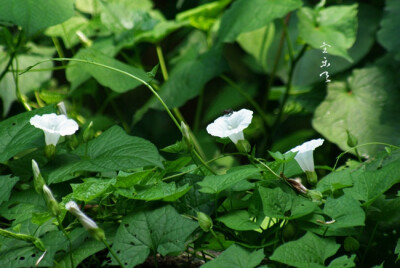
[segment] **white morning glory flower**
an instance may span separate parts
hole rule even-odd
[[[215,136],[222,138],[228,137],[236,145],[240,140],[244,140],[243,130],[249,126],[252,120],[253,113],[254,112],[246,109],[242,109],[239,111],[235,112],[222,116],[218,118],[212,123],[207,126],[207,131],[210,135]]]
[[[52,145],[56,146],[60,136],[72,135],[77,131],[79,127],[77,123],[73,120],[68,118],[64,115],[59,115],[52,113],[53,114],[36,115],[30,119],[30,124],[37,128],[44,130],[46,145]]]
[[[87,230],[91,230],[98,229],[98,227],[96,223],[80,210],[77,204],[73,201],[69,201],[65,206],[65,208],[79,220],[84,228]]]
[[[309,141],[302,144],[290,150],[292,152],[297,152],[295,159],[298,163],[301,168],[304,172],[314,172],[314,168],[313,151],[318,147],[322,145],[324,141],[324,139],[315,139],[310,141]]]

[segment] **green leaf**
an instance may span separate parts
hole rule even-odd
[[[41,66],[44,70],[39,72],[31,71],[18,76],[18,83],[21,94],[27,95],[33,91],[38,89],[51,78],[51,69],[53,66],[53,62],[44,62]],[[26,47],[29,51],[29,53],[17,54],[13,62],[17,65],[20,70],[30,67],[40,61],[51,58],[55,51],[55,49],[50,47],[37,46],[29,42]],[[12,104],[17,100],[16,88],[13,74],[9,68],[9,71],[0,82],[0,94],[3,104],[3,117],[9,112]],[[0,69],[3,70],[6,66],[9,60],[9,55],[2,53],[4,56],[0,58]],[[47,67],[50,70],[45,70]]]
[[[358,5],[355,4],[350,6],[335,6],[324,8],[320,10],[315,10],[306,7],[299,10],[297,14],[299,19],[298,28],[299,26],[299,36],[308,44],[317,49],[323,49],[322,45],[324,42],[331,47],[326,47],[328,54],[340,56],[351,62],[352,60],[347,51],[354,43],[356,39],[357,27],[357,9]]]
[[[152,175],[153,171],[151,170],[143,170],[145,171],[141,171],[135,172],[131,174],[120,174],[118,175],[116,183],[115,183],[114,187],[119,188],[129,188],[137,184],[144,179]]]
[[[329,228],[343,228],[357,226],[364,226],[365,218],[365,214],[364,210],[360,207],[360,203],[356,200],[346,195],[344,195],[336,199],[332,198],[327,199],[324,207],[323,212],[336,222],[329,224]]]
[[[88,144],[82,144],[70,155],[61,154],[56,156],[52,162],[50,168],[46,167],[49,172],[48,179],[48,183],[55,183],[64,181],[73,177],[73,173],[79,171],[85,171],[100,172],[122,170],[130,170],[136,168],[148,166],[153,166],[162,167],[160,156],[157,151],[156,147],[150,142],[138,137],[134,137],[127,135],[119,126],[114,126],[95,139],[88,142]]]
[[[124,217],[115,237],[113,248],[121,261],[128,267],[133,267],[138,264],[144,262],[150,252],[158,252],[164,256],[169,253],[178,252],[185,249],[185,242],[188,237],[199,225],[195,222],[183,217],[171,206],[164,206],[153,210],[145,210],[128,215]],[[117,263],[112,256],[113,264]]]
[[[340,247],[340,245],[335,243],[334,239],[321,238],[313,233],[307,232],[304,236],[297,240],[286,243],[277,248],[274,252],[270,258],[275,261],[289,265],[301,268],[318,267],[325,267],[324,263],[327,258],[335,254]]]
[[[400,138],[397,134],[400,127],[400,122],[396,115],[400,113],[400,107],[398,104],[400,101],[399,83],[397,83],[397,66],[390,66],[390,59],[385,58],[374,65],[369,67],[353,71],[352,76],[348,78],[347,82],[333,82],[328,85],[328,93],[324,101],[319,105],[314,114],[313,123],[314,128],[329,140],[337,144],[343,150],[349,149],[347,142],[347,137],[346,130],[350,131],[358,140],[360,144],[371,142],[383,142],[391,144],[400,144]],[[370,156],[383,149],[383,145],[370,145],[358,148],[361,155]]]
[[[198,95],[208,81],[224,72],[227,68],[225,60],[223,58],[221,49],[213,49],[201,55],[197,58],[188,61],[182,62],[172,69],[169,79],[165,82],[160,91],[160,95],[169,108],[180,107],[190,99]],[[165,109],[157,102],[151,106],[158,109]]]
[[[260,170],[253,166],[247,165],[249,166],[242,166],[233,168],[229,170],[227,174],[221,175],[210,175],[205,177],[202,182],[197,183],[202,187],[200,191],[204,193],[216,194],[232,186],[242,180],[250,178],[260,178]]]
[[[318,180],[317,188],[316,188],[319,192],[324,193],[329,192],[334,193],[338,190],[348,187],[352,186],[353,184],[350,173],[350,169],[344,169],[346,170],[337,171],[329,173],[328,175],[324,177],[319,181]]]
[[[365,201],[364,206],[368,206],[370,204],[395,184],[400,182],[400,168],[398,156],[399,155],[397,152],[397,161],[392,162],[376,170],[367,170],[368,166],[365,166],[351,173],[351,177],[353,181],[353,187],[344,189],[344,192],[352,197],[357,200]]]
[[[133,89],[143,84],[137,79],[139,79],[145,82],[150,82],[151,78],[141,69],[128,65],[105,54],[104,53],[93,48],[86,48],[80,50],[75,56],[74,58],[88,61],[88,63],[74,62],[69,68],[76,68],[80,71],[84,71],[92,76],[102,85],[116,92],[122,93]],[[71,76],[66,76],[71,83],[75,77],[70,72]],[[106,66],[107,67],[91,64],[90,62],[98,63]],[[108,67],[125,72],[126,74],[107,68]]]
[[[15,24],[21,26],[28,36],[31,36],[38,31],[47,28],[47,27],[61,23],[74,15],[73,0],[0,0],[0,21]]]
[[[394,251],[394,253],[398,255],[396,261],[396,262],[399,261],[400,257],[400,239],[398,239],[396,247]]]
[[[382,20],[381,21],[381,27],[377,35],[379,43],[389,51],[394,53],[397,60],[400,60],[400,40],[397,38],[393,38],[394,36],[398,36],[400,27],[400,1],[386,0],[385,3],[385,12]]]
[[[70,184],[73,191],[71,198],[78,200],[85,201],[83,202],[88,202],[94,199],[102,196],[116,181],[115,179],[105,179],[91,178],[87,178],[89,179],[84,179],[84,183],[76,184]]]
[[[330,263],[328,267],[333,268],[347,268],[356,267],[354,260],[357,257],[354,254],[349,257],[347,256],[342,256],[335,259],[331,262]]]
[[[32,126],[29,122],[30,118],[37,114],[46,114],[55,112],[56,110],[54,106],[46,106],[46,107],[38,109],[28,112],[21,113],[15,116],[9,118],[5,120],[0,123],[0,163],[4,163],[12,157],[26,150],[45,146],[45,143],[43,131],[36,128]]]
[[[241,247],[237,245],[233,244],[219,256],[215,259],[201,266],[203,268],[230,268],[234,267],[251,268],[255,267],[260,264],[264,257],[263,249],[252,251],[248,250]]]
[[[258,192],[262,203],[264,215],[272,218],[289,219],[293,219],[305,216],[313,212],[316,207],[316,204],[306,198],[299,196],[293,191],[289,192],[285,192],[279,187],[274,189],[258,186]]]
[[[19,178],[17,177],[11,177],[11,175],[2,175],[4,176],[0,176],[0,206],[3,201],[8,201],[9,198],[12,190],[15,184],[18,182]]]
[[[261,0],[236,0],[232,5],[224,14],[221,20],[221,27],[220,25],[218,40],[221,42],[234,42],[239,34],[255,30],[264,26],[275,19],[283,17],[289,12],[301,7],[303,1],[297,0],[271,0],[267,1]]]
[[[242,231],[246,231],[258,229],[259,225],[254,222],[250,220],[250,216],[248,212],[249,211],[242,210],[238,210],[240,211],[235,211],[218,218],[216,219],[219,221],[223,223],[228,227],[234,230]]]

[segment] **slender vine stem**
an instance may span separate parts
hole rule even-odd
[[[72,268],[75,267],[74,265],[72,253],[72,244],[71,239],[69,235],[64,228],[62,224],[62,222],[59,216],[56,216],[56,217],[58,224],[59,229],[61,230],[68,240],[69,242],[70,251],[69,253],[70,257],[71,265]]]
[[[39,62],[29,67],[24,71],[19,74],[21,75],[27,72],[36,66],[45,62],[52,61],[73,61],[83,63],[90,64],[102,67],[123,74],[132,78],[140,82],[147,87],[162,105],[167,112],[170,117],[175,124],[177,128],[181,131],[180,125],[171,111],[166,104],[159,95],[150,84],[141,78],[140,78],[125,71],[106,65],[97,62],[80,59],[64,58],[53,58],[51,59],[47,59]]]
[[[11,66],[13,61],[16,56],[20,45],[22,40],[22,32],[20,32],[18,37],[17,42],[15,45],[16,46],[12,48],[12,53],[11,51],[10,57],[6,65],[6,66],[2,72],[1,71],[0,77],[0,81],[2,80],[7,73],[10,67]]]
[[[109,245],[105,239],[102,240],[103,243],[109,251],[113,257],[114,257],[120,266],[120,267],[124,268],[125,267],[124,265],[118,257],[114,251]]]
[[[157,44],[156,46],[156,50],[160,65],[163,77],[166,82],[169,78],[168,72],[166,66],[163,54],[162,49],[160,45],[161,44]]]

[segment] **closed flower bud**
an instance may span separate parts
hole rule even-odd
[[[213,225],[212,219],[206,214],[202,212],[197,212],[197,216],[199,225],[203,231],[208,232],[212,229]]]
[[[46,202],[49,209],[55,217],[61,214],[61,211],[58,203],[55,199],[50,189],[47,185],[43,185],[43,196]]]
[[[45,182],[42,176],[38,165],[36,161],[32,159],[32,167],[34,178],[33,183],[34,181],[34,187],[37,193],[41,195],[43,194],[43,187],[45,184]]]
[[[84,131],[83,136],[83,140],[84,142],[88,142],[90,140],[94,137],[93,122],[92,120]]]
[[[192,138],[191,137],[189,128],[182,120],[181,122],[181,126],[182,134],[183,138],[182,139],[184,143],[187,147],[188,150],[190,150],[193,146]]]
[[[358,144],[358,139],[352,134],[347,130],[346,129],[347,137],[347,145],[350,147],[356,147]]]

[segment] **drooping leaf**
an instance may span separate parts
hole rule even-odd
[[[147,166],[153,166],[162,167],[160,156],[155,146],[151,143],[141,138],[129,136],[119,126],[114,126],[95,139],[88,142],[88,144],[83,144],[76,149],[72,154],[68,155],[62,154],[56,156],[49,171],[48,179],[48,183],[55,183],[64,181],[73,177],[73,173],[79,171],[105,172],[106,171],[127,170]]]
[[[271,0],[267,1],[261,0],[236,0],[232,5],[224,14],[221,20],[221,24],[218,38],[219,42],[233,42],[241,33],[253,31],[266,25],[273,20],[284,16],[288,13],[298,8],[302,5],[302,1],[298,0]]]
[[[327,7],[320,10],[316,10],[306,7],[300,9],[297,14],[299,19],[299,35],[306,43],[317,49],[323,49],[322,45],[325,43],[330,47],[325,47],[329,54],[337,55],[343,57],[349,61],[352,61],[347,51],[355,42],[357,30],[357,4],[349,6],[337,6]]]
[[[21,113],[5,120],[0,123],[0,161],[2,164],[17,154],[26,150],[44,146],[45,144],[44,136],[43,131],[36,128],[32,126],[29,122],[30,118],[37,114],[43,114],[52,113],[56,111],[55,106],[46,106],[46,107],[27,112]]]
[[[167,253],[178,252],[184,250],[187,237],[198,227],[197,223],[181,216],[172,206],[164,206],[157,209],[151,210],[146,210],[138,212],[125,216],[118,230],[114,241],[113,248],[120,259],[127,267],[132,267],[143,262],[147,257],[150,252],[157,252],[165,256]],[[113,257],[113,264],[118,264]]]
[[[232,267],[251,268],[255,267],[260,264],[260,263],[264,257],[263,249],[252,251],[248,250],[241,247],[235,244],[234,244],[227,249],[219,256],[215,259],[201,266],[201,267],[206,268],[230,268]]]
[[[3,201],[8,201],[9,198],[12,190],[15,184],[18,182],[19,178],[17,177],[11,177],[11,175],[2,175],[4,176],[0,176],[0,206]]]
[[[397,60],[400,60],[400,40],[397,38],[392,38],[398,35],[400,27],[400,5],[399,1],[387,0],[385,2],[385,13],[381,22],[381,27],[377,35],[379,43],[389,51],[395,54]]]
[[[319,268],[325,267],[325,260],[336,253],[340,246],[339,244],[336,244],[334,239],[328,238],[322,238],[308,231],[304,236],[299,239],[295,241],[288,242],[282,245],[276,249],[270,258],[275,261],[289,265],[301,268],[316,267],[314,268],[321,267]]]
[[[202,187],[200,190],[201,192],[206,193],[214,194],[219,193],[224,190],[232,186],[242,180],[249,178],[258,178],[260,175],[260,170],[253,166],[240,166],[242,167],[232,168],[227,174],[221,175],[210,175],[205,177],[202,182],[197,183]]]
[[[58,24],[73,16],[74,12],[72,0],[0,0],[0,21],[20,25],[29,37],[38,31],[42,30],[50,26]]]
[[[319,105],[314,114],[313,123],[314,128],[332,142],[338,144],[341,149],[345,150],[349,149],[347,142],[347,136],[346,129],[358,139],[359,144],[370,142],[383,142],[391,144],[400,144],[400,138],[397,134],[400,130],[400,123],[396,115],[400,113],[400,106],[398,105],[400,98],[399,83],[396,82],[397,72],[397,67],[391,65],[389,59],[384,58],[375,65],[354,71],[351,77],[345,82],[332,82],[328,87],[328,94],[323,102]],[[358,148],[359,152],[366,155],[373,155],[384,147],[380,145],[371,145]]]

